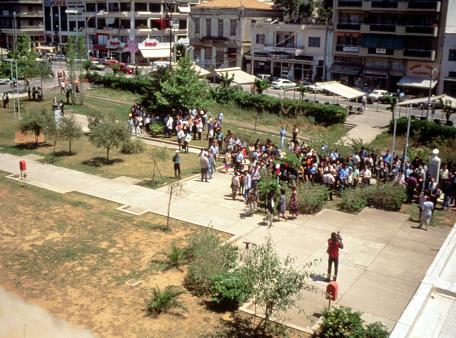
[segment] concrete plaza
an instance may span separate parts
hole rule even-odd
[[[245,205],[240,199],[233,201],[229,195],[230,175],[218,172],[210,182],[202,182],[196,177],[183,181],[183,192],[172,201],[171,217],[209,227],[237,236],[232,239],[243,249],[245,241],[261,244],[270,236],[280,254],[295,256],[299,265],[317,258],[318,262],[312,269],[312,283],[323,291],[327,283],[323,279],[326,269],[326,241],[332,231],[340,231],[344,238],[345,248],[341,253],[339,272],[340,295],[337,303],[362,311],[367,320],[379,320],[392,328],[411,298],[450,229],[446,228],[430,228],[427,232],[414,228],[416,224],[409,222],[407,215],[365,208],[358,216],[331,210],[324,210],[314,216],[299,216],[297,220],[276,222],[270,230],[265,226],[261,215],[245,216]],[[28,176],[25,183],[61,193],[77,192],[119,203],[120,210],[137,214],[152,212],[165,215],[169,196],[167,187],[154,190],[134,185],[135,181],[124,177],[109,179],[38,162],[34,155],[27,155]],[[310,325],[309,317],[315,312],[319,312],[328,304],[323,294],[305,292],[299,304],[305,311],[305,315],[295,310],[288,313],[290,323],[303,327]],[[17,179],[19,157],[0,153],[0,170],[11,174],[10,178]]]

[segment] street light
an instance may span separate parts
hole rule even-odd
[[[438,73],[438,71],[439,71],[437,67],[433,67],[430,76],[430,81],[429,85],[428,100],[427,107],[426,120],[428,119],[429,113],[430,104],[431,100],[432,90],[433,86],[432,85],[433,81],[434,73]]]
[[[13,49],[16,54],[17,38],[17,15],[15,11],[13,13],[13,35],[14,39],[13,44]]]

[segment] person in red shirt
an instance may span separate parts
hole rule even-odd
[[[338,231],[338,233],[332,232],[331,237],[328,241],[328,247],[327,251],[328,255],[328,281],[330,281],[331,277],[332,264],[334,263],[335,274],[334,275],[333,280],[336,281],[338,272],[339,256],[339,249],[343,249],[344,248],[342,240],[342,237]]]

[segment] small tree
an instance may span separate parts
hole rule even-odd
[[[264,314],[264,318],[255,329],[264,333],[267,329],[273,316],[278,319],[280,312],[285,312],[295,304],[298,293],[304,288],[312,289],[306,280],[309,276],[305,270],[298,269],[295,265],[295,259],[288,256],[282,260],[275,249],[270,237],[265,244],[256,246],[243,258],[243,267],[244,275],[251,293],[253,302],[260,307]],[[307,265],[309,267],[312,263]]]
[[[19,127],[22,133],[33,133],[35,136],[35,145],[38,145],[38,139],[44,130],[46,125],[47,120],[45,111],[39,112],[33,111],[23,115],[22,119],[20,120]]]
[[[183,191],[183,184],[179,181],[177,181],[168,186],[169,200],[168,199],[167,214],[167,226],[166,224],[167,229],[170,229],[169,225],[170,221],[170,217],[171,207],[172,198],[177,196],[181,194]]]
[[[55,122],[55,117],[51,114],[45,114],[44,119],[45,117],[44,130],[44,134],[46,138],[46,141],[48,141],[52,142],[53,148],[53,155],[55,158],[57,140],[58,141],[61,137],[61,135],[59,127],[56,121]]]
[[[68,141],[69,149],[69,153],[71,156],[72,152],[72,141],[77,139],[81,137],[83,133],[79,124],[75,119],[74,115],[72,114],[68,114],[61,119],[59,128],[60,130],[60,134],[62,138]]]
[[[297,88],[297,89],[300,94],[300,99],[302,100],[304,99],[307,92],[308,91],[306,86],[302,84],[299,84]]]
[[[46,60],[42,60],[40,61],[35,61],[31,67],[29,71],[29,77],[36,78],[40,79],[40,87],[44,97],[44,94],[43,81],[54,77],[54,74],[52,70],[52,63]]]
[[[92,127],[90,135],[89,140],[97,147],[106,149],[106,163],[109,163],[109,156],[110,150],[114,147],[118,147],[130,137],[130,134],[127,126],[112,120],[108,118],[104,118],[97,123]]]
[[[269,87],[269,83],[267,81],[259,79],[256,79],[255,82],[255,87],[256,91],[258,94],[262,94],[264,90],[265,90]]]
[[[365,338],[365,330],[363,326],[364,321],[361,317],[361,313],[353,310],[348,307],[341,306],[339,307],[334,307],[324,310],[322,314],[323,318],[320,336],[330,338],[330,337],[353,338]]]
[[[387,109],[387,110],[391,111],[392,115],[391,121],[392,120],[394,120],[395,109],[397,104],[397,98],[389,95],[384,97],[385,101],[389,106]]]

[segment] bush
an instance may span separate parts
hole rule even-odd
[[[321,210],[329,197],[329,189],[325,186],[318,184],[314,184],[307,182],[297,185],[298,201],[298,209],[301,213],[306,214],[313,214]]]
[[[222,242],[216,235],[209,230],[205,229],[194,233],[190,236],[186,250],[187,259],[189,260],[188,272],[184,282],[186,287],[196,295],[210,294],[212,283],[211,278],[217,275],[227,273],[230,269],[234,268],[237,257],[237,248],[231,244]]]
[[[375,208],[390,211],[399,211],[401,207],[402,203],[406,198],[406,194],[404,189],[402,186],[393,184],[378,184],[380,185],[372,186],[368,187],[364,192],[366,199],[368,205]]]
[[[438,124],[432,121],[423,120],[412,120],[410,128],[410,135],[415,138],[419,141],[423,143],[427,143],[431,140],[438,139],[456,139],[456,128],[452,126]],[[397,130],[396,128],[397,135],[405,135],[407,130],[407,118],[402,117],[397,119]],[[389,127],[389,133],[392,134],[394,126],[394,121],[391,121]]]
[[[155,121],[150,124],[149,125],[149,131],[151,135],[151,136],[155,137],[161,134],[163,134],[164,130],[164,125],[163,123],[158,121]]]
[[[137,139],[133,140],[129,139],[123,143],[121,147],[121,152],[125,154],[136,154],[141,153],[145,151],[145,148],[144,143]]]
[[[181,248],[174,245],[172,245],[170,250],[167,252],[161,252],[160,254],[164,255],[166,258],[166,268],[180,268],[178,267],[184,264],[187,263],[187,252],[186,248]]]
[[[274,178],[263,178],[259,181],[258,186],[259,196],[260,200],[265,200],[267,197],[269,193],[274,192],[277,197],[280,191],[280,186],[276,179]]]
[[[150,315],[155,317],[162,313],[167,312],[175,308],[181,309],[187,312],[186,308],[178,298],[185,292],[174,286],[167,286],[163,291],[157,286],[152,290],[152,294],[150,299],[146,301],[146,309],[149,314]]]
[[[378,322],[374,322],[367,325],[366,324],[365,330],[365,334],[366,338],[388,338],[389,334],[387,329],[382,323]]]
[[[322,337],[361,338],[365,338],[365,332],[360,312],[354,311],[351,308],[342,306],[338,307],[332,307],[329,311],[328,309],[324,310],[322,314],[323,318],[320,336]]]
[[[346,189],[342,194],[342,200],[339,206],[341,209],[350,212],[357,212],[361,210],[367,206],[367,199],[364,192],[364,189]]]
[[[242,274],[235,270],[235,271],[223,273],[223,274],[212,276],[211,279],[212,284],[211,288],[211,292],[212,302],[213,302],[219,305],[225,305],[229,307],[237,308],[241,304],[245,302],[249,298],[250,291],[244,278]]]

